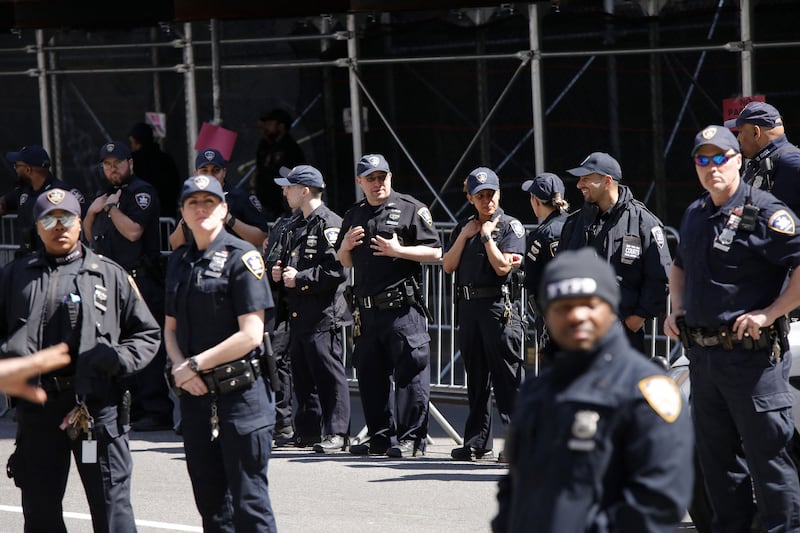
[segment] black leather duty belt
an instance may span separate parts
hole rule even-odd
[[[469,285],[457,286],[457,295],[460,299],[469,300],[479,299],[498,298],[508,294],[508,285],[485,287],[476,287]]]
[[[738,339],[736,334],[726,329],[715,332],[713,330],[697,329],[689,329],[688,334],[690,345],[694,345],[704,347],[714,347],[719,346],[727,350],[732,350],[734,346],[742,348],[749,351],[761,350],[771,347],[773,340],[772,335],[774,332],[772,328],[761,328],[759,339],[755,339],[749,335],[745,335],[742,339]]]
[[[358,306],[363,309],[369,309],[376,308],[380,310],[398,309],[409,304],[414,301],[413,287],[409,295],[409,289],[404,285],[371,296],[359,297],[357,299]]]

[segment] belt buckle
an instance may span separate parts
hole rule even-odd
[[[373,306],[373,301],[371,296],[367,296],[361,299],[363,300],[361,301],[362,305],[365,309],[371,309]]]
[[[464,300],[468,300],[467,301],[471,299],[470,294],[470,287],[465,285],[461,287],[462,296]]]

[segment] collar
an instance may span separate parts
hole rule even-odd
[[[772,141],[760,150],[750,161],[757,163],[768,157],[787,144],[788,144],[788,140],[785,134]]]

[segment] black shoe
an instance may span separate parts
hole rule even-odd
[[[167,420],[155,417],[145,416],[131,423],[131,429],[135,431],[147,432],[152,431],[171,430],[174,428],[171,420],[167,421]]]
[[[451,450],[451,459],[459,461],[472,461],[480,459],[492,459],[494,455],[492,450],[476,449],[469,447],[459,447]]]
[[[336,434],[325,436],[322,441],[313,445],[313,450],[318,453],[332,453],[347,450],[349,443],[349,437]]]
[[[405,440],[398,443],[399,444],[389,448],[386,453],[387,457],[398,458],[414,457],[424,455],[424,450],[418,448],[414,440]]]
[[[298,443],[293,434],[288,435],[284,435],[276,436],[273,443],[273,448],[280,448],[295,447]]]
[[[503,449],[498,455],[497,460],[498,463],[508,464],[509,463],[509,459],[507,455]]]
[[[366,440],[365,442],[358,444],[354,444],[350,446],[350,453],[354,455],[366,456],[367,455],[386,455],[389,447],[387,442]]]

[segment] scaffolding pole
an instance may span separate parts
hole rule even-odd
[[[195,148],[198,132],[197,107],[194,58],[192,38],[192,29],[191,22],[184,23],[183,66],[185,97],[187,137],[188,176],[192,174],[194,169],[194,159]]]
[[[212,92],[213,118],[213,124],[218,125],[222,124],[221,107],[221,98],[220,63],[219,50],[220,46],[219,41],[219,24],[218,19],[211,19],[210,24],[211,46],[211,52]]]
[[[532,54],[531,61],[531,87],[532,109],[532,120],[534,140],[534,154],[535,174],[539,174],[545,171],[544,127],[541,53],[540,48],[539,17],[538,4],[533,3],[528,6],[529,37]]]
[[[361,103],[359,90],[358,69],[358,47],[357,36],[356,15],[352,14],[347,14],[347,23],[348,39],[347,43],[349,71],[349,88],[351,112],[352,141],[353,157],[352,163],[353,167],[363,154],[363,139],[361,109]],[[364,197],[363,192],[358,184],[354,184],[355,190],[355,197],[357,201]]]
[[[742,43],[742,50],[740,55],[741,65],[742,87],[742,95],[748,96],[753,95],[754,90],[753,67],[753,59],[752,32],[751,24],[752,20],[752,6],[750,0],[741,0],[740,11],[740,17],[741,25],[740,32]]]
[[[42,145],[49,154],[53,150],[51,130],[49,124],[50,110],[50,106],[48,94],[48,82],[47,77],[48,73],[44,48],[44,31],[40,29],[35,31],[36,39],[36,51],[38,80],[41,130],[42,136]]]

